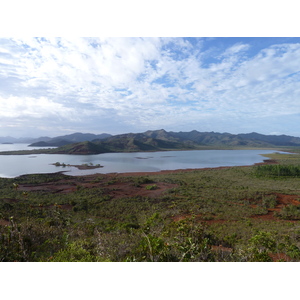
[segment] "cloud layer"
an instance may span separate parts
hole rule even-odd
[[[105,132],[114,134],[164,128],[175,131],[187,131],[191,130],[228,132],[237,133],[255,131],[262,133],[282,133],[300,136],[295,122],[299,121],[300,105],[300,39],[292,39],[272,44],[272,39],[245,39],[218,38],[214,39],[189,38],[13,38],[0,40],[0,135],[43,134],[55,135],[77,131],[98,133]]]

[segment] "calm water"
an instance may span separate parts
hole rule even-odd
[[[85,175],[97,173],[111,173],[115,172],[119,173],[126,172],[152,172],[166,170],[227,166],[235,166],[250,165],[261,162],[266,158],[260,155],[275,152],[271,150],[194,150],[192,151],[142,152],[138,153],[110,153],[94,155],[76,155],[54,154],[22,155],[0,155],[0,177],[16,177],[24,174],[43,173],[52,173],[60,171],[64,171],[69,175]],[[57,167],[51,164],[57,162],[74,165],[79,165],[87,163],[99,164],[105,167],[89,170],[79,170],[75,167]],[[16,144],[8,145],[0,144],[0,151],[28,149],[33,149],[24,144]]]
[[[28,147],[29,144],[20,143],[18,144],[0,144],[0,151],[9,151],[26,150],[40,149],[53,148],[57,148],[55,147]]]

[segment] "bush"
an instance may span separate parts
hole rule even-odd
[[[274,178],[283,177],[299,177],[300,175],[300,166],[292,165],[264,165],[260,166],[255,167],[255,175],[258,177],[276,177]]]
[[[143,184],[151,183],[154,181],[148,178],[149,177],[145,177],[141,176],[143,177],[137,177],[133,179],[133,185],[137,187],[139,187]]]
[[[74,242],[70,244],[69,244],[67,248],[59,251],[52,257],[51,261],[56,262],[94,262],[98,261],[96,256],[91,254],[90,252],[83,248],[82,247],[79,243]]]
[[[150,185],[146,186],[146,189],[149,190],[154,190],[158,188],[156,184],[152,185]]]
[[[276,249],[276,243],[275,239],[270,232],[258,231],[255,235],[250,238],[249,243],[249,247],[245,252],[246,259],[247,261],[256,262],[271,262],[273,261],[269,254],[270,252],[274,252]]]
[[[295,205],[288,205],[284,207],[283,207],[281,211],[276,214],[279,218],[290,220],[299,220],[300,218],[300,207]]]

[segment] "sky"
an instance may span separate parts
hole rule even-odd
[[[44,37],[5,37],[0,39],[0,136],[54,136],[76,132],[117,134],[162,129],[169,131],[189,131],[193,130],[238,133],[258,132],[264,134],[283,134],[300,136],[299,124],[300,114],[300,38],[278,37],[142,37],[100,37],[86,38],[72,37],[68,38]]]

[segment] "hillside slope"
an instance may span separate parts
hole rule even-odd
[[[40,149],[37,153],[43,153],[72,154],[93,154],[113,152],[133,152],[154,151],[177,150],[216,149],[230,149],[238,147],[241,148],[272,148],[280,146],[286,147],[289,146],[300,146],[300,138],[283,135],[278,136],[272,135],[264,135],[256,133],[242,134],[219,133],[213,132],[199,132],[195,130],[188,132],[168,132],[162,129],[160,130],[149,130],[143,133],[130,133],[112,136],[85,134],[76,134],[70,135],[66,145],[60,138],[65,138],[66,136],[52,139],[52,145],[55,140],[57,145],[62,147],[44,150]],[[72,143],[72,139],[77,140],[86,138],[90,139],[82,142]],[[50,146],[49,142],[40,142],[39,146]],[[35,149],[29,152],[34,153]]]
[[[98,135],[94,134],[86,133],[76,133],[68,135],[60,136],[52,138],[48,138],[42,141],[39,137],[38,141],[33,143],[28,146],[33,147],[39,147],[56,146],[58,147],[70,144],[82,142],[95,140],[95,139],[99,140],[107,138],[111,136],[110,134],[103,133]]]

